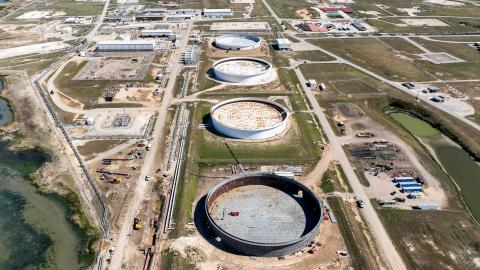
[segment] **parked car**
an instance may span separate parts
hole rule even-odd
[[[356,202],[358,207],[360,208],[364,208],[365,206],[365,202],[364,204],[363,200],[357,200]]]

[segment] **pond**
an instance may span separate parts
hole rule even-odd
[[[460,188],[460,192],[475,218],[480,221],[480,196],[477,195],[480,190],[480,164],[474,161],[467,152],[439,131],[426,122],[407,113],[399,112],[389,114],[392,118],[414,135],[420,138],[422,143],[432,149],[435,155],[445,170]]]

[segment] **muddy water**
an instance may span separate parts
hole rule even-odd
[[[2,126],[12,121],[12,113],[9,106],[8,105],[7,101],[3,100],[5,99],[0,99],[0,126]]]
[[[0,269],[78,269],[77,254],[79,243],[77,236],[67,221],[64,207],[54,199],[36,192],[36,188],[24,177],[38,168],[50,158],[43,152],[35,149],[16,152],[12,152],[6,142],[0,140],[0,265]]]
[[[480,164],[474,161],[465,150],[445,136],[438,130],[434,128],[426,122],[421,120],[406,113],[391,113],[390,116],[413,134],[421,139],[422,142],[431,149],[445,170],[460,188],[462,196],[476,219],[480,221],[480,196],[477,195],[480,190]]]

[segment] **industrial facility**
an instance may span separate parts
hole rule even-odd
[[[246,50],[253,49],[259,47],[261,43],[261,39],[257,36],[253,35],[239,34],[231,34],[227,35],[223,35],[215,38],[214,45],[218,48],[226,50]]]
[[[211,108],[210,113],[213,126],[215,130],[224,135],[233,138],[254,140],[271,138],[277,136],[285,131],[288,126],[288,120],[289,114],[288,110],[279,104],[262,99],[254,98],[236,98],[220,102]]]
[[[233,13],[232,9],[228,8],[222,9],[214,9],[204,8],[202,11],[203,16],[208,17],[215,17],[232,16],[233,14]]]
[[[220,239],[223,246],[242,255],[270,257],[288,255],[303,249],[314,240],[319,230],[322,214],[322,206],[316,195],[305,186],[289,178],[267,173],[252,173],[228,179],[213,187],[209,192],[206,199],[205,210],[209,226]]]
[[[124,51],[153,51],[155,47],[155,41],[141,40],[113,40],[109,41],[99,41],[97,44],[96,50],[101,52]]]
[[[268,62],[262,59],[246,57],[231,57],[216,61],[213,65],[214,74],[216,79],[229,83],[246,84],[259,84],[268,82],[273,74],[272,65]]]

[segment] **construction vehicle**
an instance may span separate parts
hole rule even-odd
[[[109,179],[109,182],[113,184],[116,184],[121,183],[121,179],[119,178],[113,178],[113,177]]]
[[[226,146],[230,153],[233,157],[240,169],[242,173],[243,174],[245,175],[246,173],[242,165],[237,158],[234,153],[231,149],[227,143],[228,142],[224,142],[225,146]]]
[[[142,229],[142,227],[141,220],[137,218],[134,218],[134,222],[133,226],[134,230],[138,230]]]

